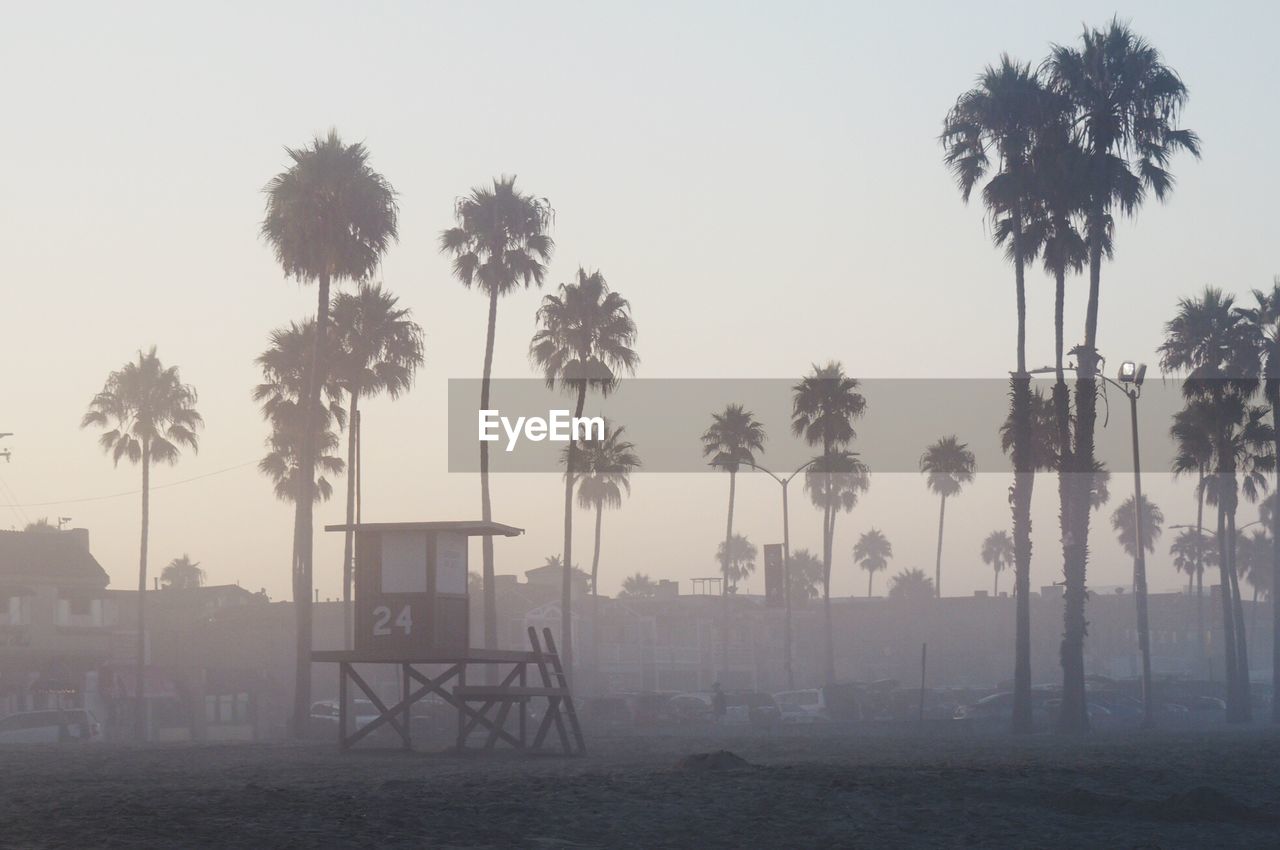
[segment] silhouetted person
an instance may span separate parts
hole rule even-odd
[[[727,715],[727,700],[719,682],[713,683],[712,708],[712,712],[716,723],[721,723]]]

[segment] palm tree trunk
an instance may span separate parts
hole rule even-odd
[[[1027,271],[1021,250],[1021,206],[1015,236],[1019,244],[1014,256],[1014,274],[1015,294],[1018,310],[1018,370],[1010,379],[1010,388],[1014,405],[1014,497],[1012,505],[1014,532],[1014,707],[1012,711],[1012,731],[1022,734],[1032,731],[1032,609],[1030,605],[1030,585],[1032,573],[1032,489],[1036,482],[1036,463],[1032,449],[1032,380],[1027,372]]]
[[[870,599],[872,596],[872,585],[874,574],[874,570],[868,570],[868,591],[867,595]]]
[[[728,511],[722,565],[720,645],[720,669],[719,680],[726,684],[729,667],[728,638],[729,616],[729,599],[727,593],[736,489],[736,468],[730,467]]]
[[[998,586],[999,570],[993,570],[993,590],[992,594],[993,598],[998,598]]]
[[[835,682],[833,625],[831,615],[831,604],[830,582],[831,572],[834,518],[835,508],[828,503],[824,509],[823,542],[824,549],[823,570],[824,619],[825,633],[824,659],[825,667],[825,683],[829,685]]]
[[[350,393],[348,423],[348,442],[346,518],[347,529],[344,536],[343,600],[345,647],[349,649],[353,647],[353,602],[352,597],[354,558],[354,532],[352,528],[355,522],[355,517],[358,433],[357,429],[358,403],[360,392],[358,385],[352,385]]]
[[[149,492],[150,440],[143,438],[142,458],[141,530],[140,534],[139,587],[137,610],[137,641],[136,645],[134,739],[139,742],[147,740],[147,717],[145,692],[146,636],[145,602],[146,598],[149,522]]]
[[[1248,722],[1251,718],[1251,706],[1247,638],[1247,633],[1239,584],[1239,576],[1236,563],[1237,549],[1235,513],[1235,503],[1233,498],[1227,517],[1228,549],[1230,561],[1229,573],[1231,602],[1235,621],[1235,636],[1237,644],[1236,658],[1237,670],[1236,684],[1239,691],[1239,722]]]
[[[1086,311],[1085,338],[1077,358],[1076,404],[1077,418],[1074,453],[1075,476],[1068,488],[1071,492],[1068,535],[1064,546],[1064,625],[1061,655],[1064,679],[1059,727],[1063,732],[1083,732],[1089,729],[1085,688],[1084,643],[1087,632],[1085,613],[1087,594],[1086,583],[1090,503],[1094,469],[1094,443],[1096,420],[1097,331],[1100,289],[1100,278],[1106,222],[1103,208],[1096,204],[1090,212],[1088,225],[1089,259],[1089,292]]]
[[[1273,692],[1271,714],[1271,723],[1280,725],[1280,698],[1277,698],[1276,689],[1280,687],[1280,497],[1276,497],[1276,502],[1271,513],[1272,555],[1272,581],[1270,595],[1272,622],[1272,665],[1273,669],[1272,682]],[[1275,444],[1275,457],[1280,458],[1280,404],[1272,403],[1272,420],[1276,435]],[[1280,490],[1280,475],[1277,475],[1277,490]]]
[[[946,496],[941,494],[940,501],[940,506],[936,552],[935,577],[935,594],[939,599],[941,596],[941,562]]]
[[[485,649],[498,648],[494,554],[492,536],[485,535],[481,537],[482,547],[483,623],[483,640]],[[490,294],[481,389],[480,410],[490,410],[491,375],[495,337],[498,300],[498,292],[495,288]],[[480,473],[482,520],[486,522],[492,521],[492,514],[490,490],[488,441],[480,442]],[[489,670],[490,684],[496,683],[497,665],[485,665]]]
[[[572,625],[572,528],[574,480],[574,471],[577,452],[577,438],[571,431],[567,452],[565,478],[563,564],[561,596],[562,617],[561,624],[561,649],[566,677],[572,680],[574,672],[574,665]],[[574,417],[574,421],[582,417],[588,385],[584,382],[579,385]]]
[[[1199,650],[1198,666],[1203,665],[1206,659],[1206,642],[1203,611],[1203,519],[1205,470],[1203,465],[1199,467],[1197,490],[1196,547],[1195,577],[1197,588],[1196,606],[1197,610],[1197,630],[1198,634],[1197,643]]]
[[[295,507],[295,574],[294,601],[296,624],[296,664],[292,724],[294,736],[300,738],[305,736],[311,698],[312,597],[313,571],[312,528],[314,501],[316,411],[323,382],[322,357],[329,316],[330,276],[327,271],[318,277],[318,304],[310,370],[303,407],[304,425],[299,460],[300,488]]]
[[[604,691],[600,686],[599,649],[601,638],[599,627],[599,609],[598,572],[601,544],[603,500],[599,500],[596,505],[594,545],[591,576],[592,604],[592,617],[591,621],[592,633],[592,649],[591,676],[597,691]]]
[[[1217,511],[1217,541],[1219,554],[1220,592],[1222,608],[1226,690],[1228,699],[1227,716],[1228,721],[1236,721],[1239,712],[1238,671],[1236,654],[1237,649],[1229,573],[1229,554],[1226,533],[1226,512],[1225,507],[1220,500]]]

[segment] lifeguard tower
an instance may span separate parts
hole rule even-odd
[[[477,729],[486,732],[484,748],[493,748],[501,741],[519,749],[541,749],[553,727],[566,755],[586,751],[568,683],[550,629],[544,629],[541,641],[535,629],[529,627],[530,650],[500,650],[472,648],[469,640],[468,541],[476,536],[518,536],[523,530],[492,521],[373,523],[326,526],[326,531],[355,533],[355,632],[353,649],[312,651],[311,661],[339,664],[339,745],[344,751],[386,725],[396,731],[403,749],[412,749],[410,715],[413,704],[433,693],[457,710],[458,719],[457,747],[462,750]],[[358,664],[392,664],[401,667],[400,700],[388,705],[354,668]],[[349,683],[354,683],[376,710],[376,718],[355,730],[350,721]],[[548,706],[530,743],[526,732],[527,704],[536,699],[545,699]],[[477,667],[497,668],[497,685],[468,685],[468,670]],[[514,724],[508,722],[515,708]]]

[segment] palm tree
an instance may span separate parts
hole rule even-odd
[[[737,404],[728,404],[722,413],[712,413],[712,423],[701,436],[704,457],[710,457],[712,466],[726,471],[729,475],[729,489],[724,554],[728,555],[733,532],[733,522],[736,487],[736,476],[742,464],[753,464],[757,453],[762,451],[766,437],[763,427],[753,414]],[[728,589],[730,566],[727,556],[722,563],[722,593],[725,597],[721,612],[720,641],[720,657],[721,679],[728,673]]]
[[[1141,657],[1144,725],[1151,726],[1155,722],[1149,627],[1146,613],[1147,591],[1145,572],[1145,553],[1154,551],[1156,541],[1162,533],[1164,517],[1161,509],[1144,496],[1138,503],[1132,495],[1114,511],[1111,522],[1122,548],[1134,559],[1133,585],[1137,608],[1138,645]],[[1138,539],[1136,520],[1141,516],[1141,540]]]
[[[334,130],[303,148],[285,148],[292,165],[268,183],[266,212],[261,231],[286,274],[304,283],[316,282],[318,290],[316,329],[311,352],[311,376],[319,376],[319,363],[328,333],[331,284],[345,280],[365,280],[377,269],[389,245],[396,240],[398,211],[393,188],[382,175],[370,168],[368,151],[362,143],[345,144]],[[312,522],[316,429],[302,427],[299,464],[302,497],[296,500],[293,585],[297,632],[293,725],[296,737],[304,735],[310,703],[310,655],[312,639]],[[314,410],[320,399],[320,385],[313,380],[304,390],[302,411]]]
[[[336,431],[326,427],[319,435],[312,437],[315,459],[312,487],[306,488],[301,459],[303,438],[300,417],[282,417],[273,421],[271,433],[265,442],[268,451],[258,464],[259,471],[272,481],[275,496],[282,501],[294,504],[309,488],[313,504],[329,501],[333,493],[333,486],[329,478],[344,474],[345,464],[339,455],[340,439]]]
[[[816,505],[823,509],[824,664],[827,683],[833,683],[835,674],[833,638],[830,614],[830,578],[832,563],[835,517],[839,509],[851,510],[856,503],[858,493],[865,490],[868,484],[865,467],[847,448],[857,438],[853,423],[865,414],[866,400],[859,391],[860,381],[846,375],[840,363],[833,361],[821,367],[814,365],[811,373],[793,387],[792,432],[811,446],[821,446],[822,452],[806,474],[805,485]]]
[[[1241,311],[1258,343],[1260,358],[1259,371],[1263,379],[1263,393],[1271,410],[1273,430],[1278,437],[1272,454],[1280,459],[1280,276],[1276,276],[1270,291],[1253,290],[1256,307]],[[1270,587],[1280,586],[1280,510],[1269,513],[1264,527],[1269,531],[1272,544]],[[1280,682],[1280,603],[1274,593],[1270,595],[1273,622],[1272,647],[1273,682]],[[1280,724],[1280,699],[1272,699],[1271,720],[1272,724]]]
[[[533,336],[529,351],[530,359],[543,374],[548,387],[556,386],[576,396],[574,418],[582,417],[588,391],[594,389],[607,397],[616,386],[620,373],[633,374],[640,359],[634,349],[636,329],[627,300],[611,290],[600,271],[590,273],[579,267],[576,283],[561,284],[558,294],[545,296],[537,313],[540,326]],[[566,563],[572,563],[572,511],[579,442],[577,435],[571,435],[565,455],[564,534],[563,552]],[[562,651],[567,671],[573,669],[573,649],[571,628],[571,581],[566,569],[562,584]]]
[[[1084,675],[1085,608],[1089,518],[1086,478],[1093,466],[1098,357],[1097,335],[1101,269],[1110,236],[1113,208],[1133,215],[1151,190],[1162,201],[1170,192],[1174,178],[1166,168],[1173,154],[1183,149],[1199,157],[1199,138],[1191,131],[1176,126],[1188,93],[1177,73],[1163,63],[1160,53],[1116,18],[1104,30],[1085,29],[1080,47],[1055,46],[1045,65],[1050,88],[1068,101],[1074,136],[1087,158],[1087,197],[1083,229],[1088,250],[1089,285],[1083,343],[1076,349],[1077,361],[1075,443],[1071,451],[1076,479],[1069,485],[1071,533],[1064,537],[1064,632],[1061,653],[1064,677],[1060,726],[1065,732],[1088,730]]]
[[[657,583],[648,576],[649,575],[637,573],[624,579],[622,590],[618,596],[628,598],[653,598],[657,591]]]
[[[872,597],[873,580],[875,573],[886,569],[889,561],[893,556],[892,544],[880,530],[874,528],[862,534],[855,545],[853,555],[855,562],[868,573],[868,597]]]
[[[145,606],[149,525],[150,473],[153,464],[175,464],[183,447],[198,451],[198,432],[204,422],[196,408],[197,394],[194,388],[181,382],[178,367],[164,367],[153,346],[148,352],[138,352],[137,359],[110,373],[102,389],[92,400],[80,426],[107,429],[99,436],[99,444],[117,466],[122,458],[141,466],[142,481],[136,660],[136,703],[134,719],[135,738],[140,741],[146,739],[145,708],[143,689],[146,648],[145,625]]]
[[[1136,558],[1138,554],[1135,525],[1135,500],[1131,495],[1113,512],[1111,520],[1112,529],[1117,532],[1117,538],[1123,550],[1131,557]],[[1149,553],[1154,552],[1156,543],[1163,531],[1164,515],[1160,508],[1144,496],[1142,500],[1142,550]]]
[[[963,486],[973,481],[976,461],[973,452],[968,449],[967,444],[960,443],[954,434],[940,439],[926,449],[919,461],[920,471],[925,474],[928,488],[940,496],[940,506],[934,587],[937,594],[941,597],[941,560],[946,498],[960,494]]]
[[[599,601],[598,582],[603,512],[605,508],[616,509],[621,507],[625,495],[630,495],[630,474],[642,465],[632,443],[622,438],[626,429],[621,426],[614,427],[606,420],[603,439],[587,443],[584,447],[580,465],[582,470],[578,486],[578,504],[582,509],[595,511],[594,545],[591,572],[592,602],[592,624],[594,630],[599,624]],[[599,641],[592,641],[593,650],[592,669],[598,673],[598,653]]]
[[[806,549],[801,549],[791,555],[790,564],[790,591],[792,599],[803,603],[815,599],[819,594],[818,586],[822,582],[823,572],[821,560]]]
[[[492,188],[480,186],[454,204],[455,226],[442,232],[439,242],[441,251],[453,256],[453,274],[467,288],[477,287],[489,300],[488,317],[479,409],[490,409],[490,389],[498,300],[520,287],[541,286],[555,243],[548,233],[554,214],[546,199],[524,194],[516,189],[514,176],[503,176],[493,180]],[[490,649],[497,647],[497,618],[492,537],[484,536],[482,540],[484,647]],[[480,441],[480,472],[482,519],[487,522],[492,520],[490,490],[488,441]]]
[[[728,585],[728,593],[736,593],[739,582],[745,581],[755,570],[755,562],[758,552],[757,547],[744,536],[735,533],[730,539],[719,543],[716,550],[716,561],[720,564],[728,564],[726,578]],[[726,553],[726,541],[729,545]]]
[[[1198,585],[1202,593],[1204,567],[1214,565],[1216,560],[1210,540],[1201,530],[1197,529],[1183,529],[1170,546],[1169,552],[1173,559],[1173,567],[1180,573],[1186,574],[1188,578],[1188,595],[1195,593]]]
[[[1203,610],[1203,570],[1209,558],[1216,564],[1216,556],[1212,549],[1204,546],[1203,519],[1206,485],[1206,475],[1212,464],[1214,455],[1211,425],[1212,402],[1207,399],[1190,399],[1183,410],[1176,413],[1169,433],[1176,443],[1176,452],[1172,466],[1175,478],[1193,472],[1197,477],[1195,488],[1197,507],[1196,516],[1195,539],[1202,542],[1196,546],[1194,570],[1197,586],[1197,626],[1199,658],[1202,663],[1206,659],[1205,632]]]
[[[889,598],[909,600],[917,602],[932,600],[936,595],[933,582],[923,570],[916,568],[904,570],[892,578],[889,593]]]
[[[1013,542],[1007,531],[999,530],[990,533],[984,540],[981,551],[981,556],[984,563],[992,568],[994,575],[992,596],[998,596],[998,582],[999,574],[1008,566],[1014,562],[1014,549]]]
[[[1182,389],[1188,407],[1175,418],[1173,433],[1181,448],[1174,468],[1185,468],[1193,460],[1180,452],[1210,450],[1214,473],[1204,481],[1205,498],[1218,509],[1219,568],[1222,575],[1225,644],[1230,720],[1246,721],[1250,712],[1246,638],[1235,561],[1235,521],[1241,472],[1246,495],[1256,499],[1257,488],[1266,484],[1259,480],[1261,456],[1272,448],[1261,441],[1274,439],[1274,432],[1263,420],[1266,411],[1248,403],[1258,389],[1257,360],[1258,341],[1252,326],[1235,306],[1233,297],[1208,286],[1199,297],[1180,299],[1176,316],[1164,325],[1166,337],[1160,348],[1162,370],[1167,373],[1186,373]]]
[[[185,552],[181,557],[173,559],[163,569],[161,573],[161,584],[164,589],[188,589],[199,588],[204,584],[205,572],[200,566],[198,562],[193,562]]]
[[[259,469],[273,481],[277,497],[291,503],[304,496],[308,487],[302,460],[305,425],[313,432],[311,440],[316,456],[313,466],[324,474],[313,477],[311,498],[313,503],[329,500],[333,488],[324,476],[340,474],[346,466],[335,455],[340,443],[335,429],[341,430],[347,424],[342,385],[335,375],[333,365],[337,359],[336,340],[332,335],[327,340],[318,366],[325,373],[318,383],[321,394],[308,416],[303,415],[303,398],[310,384],[313,365],[311,354],[315,337],[315,322],[307,321],[300,324],[296,322],[271,331],[269,346],[255,361],[264,379],[254,389],[252,396],[261,406],[262,415],[273,427],[266,442],[268,453],[259,464]]]
[[[343,595],[347,646],[352,643],[353,525],[356,520],[356,485],[359,430],[359,399],[384,393],[394,400],[412,386],[416,370],[423,362],[423,341],[421,327],[412,321],[410,309],[398,307],[398,299],[379,284],[362,284],[355,294],[341,293],[332,301],[333,322],[338,351],[335,371],[348,399],[348,437],[347,458],[346,531],[344,540]]]
[[[1272,587],[1272,543],[1265,529],[1256,529],[1250,536],[1241,531],[1237,533],[1238,566],[1241,580],[1247,581],[1252,589],[1252,611],[1247,632],[1251,638],[1255,632],[1259,598],[1270,599]]]
[[[1029,598],[1031,550],[1031,494],[1035,468],[1032,456],[1032,400],[1026,361],[1026,321],[1025,268],[1034,258],[1043,240],[1042,213],[1045,205],[1037,202],[1036,189],[1045,182],[1043,165],[1037,169],[1035,154],[1038,134],[1051,110],[1042,82],[1030,67],[1003,55],[998,67],[987,66],[975,87],[962,95],[945,119],[941,140],[946,152],[945,159],[967,204],[974,188],[991,172],[993,158],[997,168],[983,188],[983,200],[992,220],[995,242],[1003,244],[1014,267],[1017,327],[1015,348],[1016,370],[1011,376],[1013,435],[1011,443],[1015,474],[1011,505],[1016,554],[1015,581],[1019,601],[1016,614],[1013,729],[1018,732],[1032,731]]]

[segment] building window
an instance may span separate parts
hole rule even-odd
[[[235,725],[247,723],[249,719],[249,695],[243,692],[235,694],[207,695],[205,700],[206,716],[206,722],[210,725]]]
[[[91,614],[92,608],[92,600],[82,597],[74,597],[69,600],[69,613],[73,616],[87,616]]]

